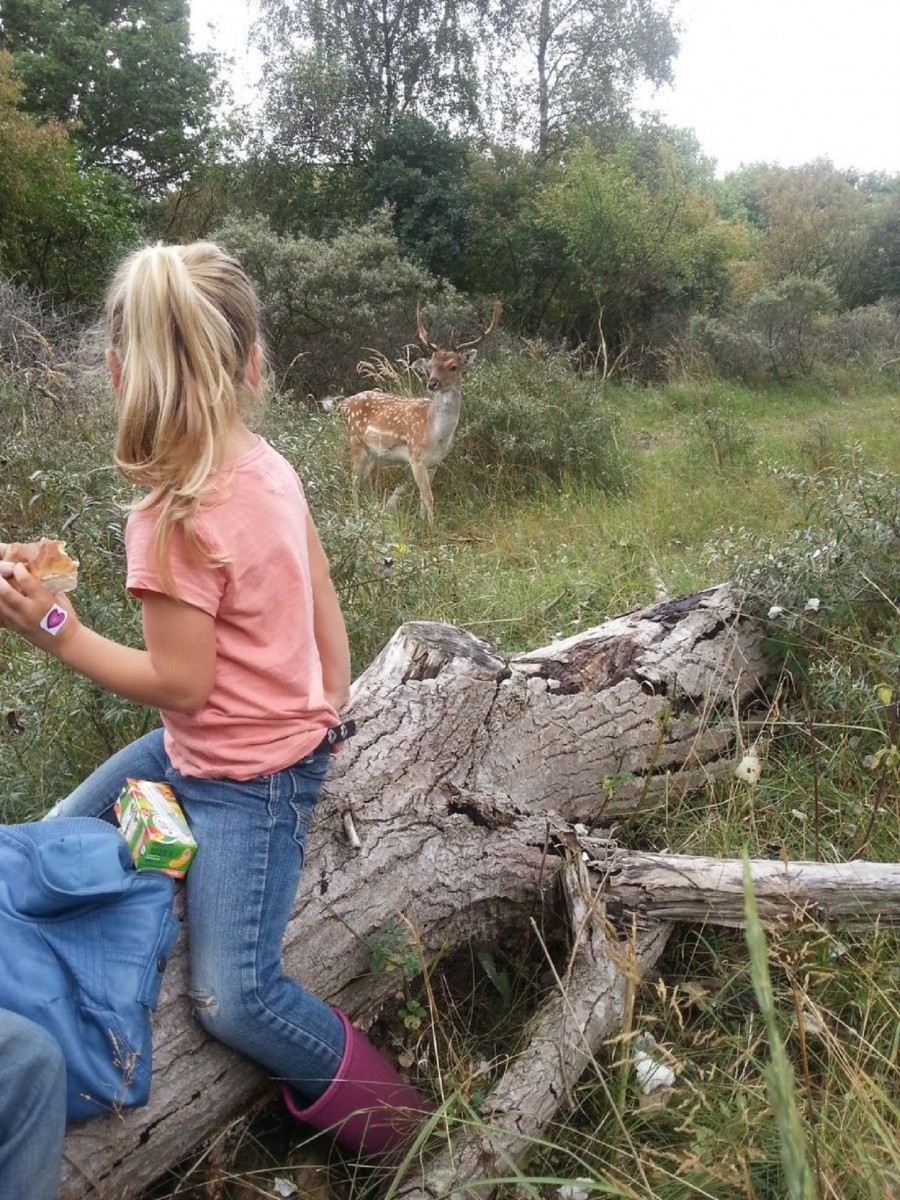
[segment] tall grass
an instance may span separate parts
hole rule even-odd
[[[361,671],[403,620],[443,620],[471,629],[511,654],[652,601],[740,577],[764,619],[772,604],[783,609],[769,624],[772,652],[781,656],[786,675],[755,712],[737,714],[741,738],[760,752],[763,776],[754,788],[735,778],[635,817],[617,832],[624,845],[700,854],[871,859],[897,861],[900,854],[900,768],[897,764],[900,618],[893,502],[900,464],[895,397],[885,391],[806,384],[758,391],[717,382],[599,390],[557,359],[499,360],[467,379],[458,443],[435,478],[436,520],[430,527],[417,521],[415,490],[391,513],[380,502],[399,480],[386,474],[378,497],[354,508],[340,424],[276,397],[262,420],[263,431],[298,466],[328,552],[351,634],[355,672]],[[507,1194],[578,1200],[581,1192],[651,1200],[794,1200],[891,1200],[900,1194],[898,934],[889,928],[855,932],[818,926],[756,928],[751,919],[752,953],[740,933],[685,925],[671,941],[654,981],[640,990],[629,1036],[611,1045],[577,1086],[573,1106],[536,1146],[528,1172],[511,1172]],[[0,494],[0,539],[64,536],[82,565],[75,605],[96,628],[137,644],[138,607],[124,595],[121,533],[125,495],[109,466],[110,411],[100,392],[52,404],[8,372],[0,376],[0,431],[5,462]],[[155,715],[115,700],[2,633],[1,818],[10,821],[35,817],[117,746],[147,728]],[[520,930],[505,945],[471,948],[386,1016],[413,1057],[440,1043],[444,1093],[456,1097],[453,1120],[475,1122],[484,1088],[516,1048],[523,1017],[547,986],[545,964]],[[200,1197],[216,1178],[223,1197],[273,1195],[278,1176],[315,1191],[305,1170],[324,1171],[325,1154],[292,1156],[285,1139],[295,1137],[268,1111],[223,1139],[215,1165],[194,1166],[153,1193]],[[634,1037],[650,1034],[678,1077],[664,1104],[646,1105],[627,1067]],[[330,1191],[354,1197],[371,1186],[345,1165],[328,1167]],[[775,1051],[780,1092],[768,1086]]]

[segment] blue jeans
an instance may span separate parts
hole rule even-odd
[[[66,1072],[62,1051],[57,1041],[45,1030],[28,1019],[0,1008],[0,1196],[33,1200],[55,1200],[58,1188],[66,1115]]]
[[[287,1081],[307,1103],[319,1098],[336,1074],[344,1051],[344,1025],[330,1007],[281,970],[281,947],[303,866],[307,827],[330,761],[327,746],[323,746],[290,768],[246,781],[212,780],[183,776],[172,765],[164,749],[162,730],[154,730],[112,756],[47,815],[108,817],[127,777],[170,783],[183,809],[199,847],[185,877],[191,997],[198,1020],[211,1035],[257,1062],[278,1079]]]

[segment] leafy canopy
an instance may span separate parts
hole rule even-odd
[[[81,161],[88,166],[110,168],[130,178],[144,194],[154,195],[185,178],[207,152],[213,125],[213,59],[190,52],[188,0],[4,0],[0,15],[0,45],[10,51],[24,86],[23,104],[28,112],[42,119],[62,121],[75,141]]]
[[[115,259],[137,236],[133,197],[119,179],[102,169],[79,170],[73,148],[64,128],[55,120],[40,123],[20,110],[23,86],[13,70],[12,55],[0,49],[0,271],[63,300],[88,299],[100,293]]]
[[[473,20],[483,0],[463,0],[451,5],[442,0],[386,0],[375,6],[356,0],[263,0],[256,36],[267,60],[267,122],[277,144],[286,152],[322,162],[362,161],[378,137],[388,135],[400,114],[418,114],[438,123],[454,120],[476,124],[479,120],[476,49]]]

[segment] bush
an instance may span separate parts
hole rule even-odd
[[[852,368],[873,368],[896,375],[900,370],[900,309],[895,301],[882,300],[876,304],[858,308],[829,317],[823,327],[823,359],[830,364]]]
[[[740,379],[749,384],[762,383],[767,376],[765,347],[762,337],[737,315],[716,319],[699,313],[690,322],[690,333],[682,349],[682,358],[691,363],[694,369],[701,367],[705,373],[721,375],[733,379]]]
[[[467,381],[460,429],[454,454],[486,478],[502,479],[516,490],[530,490],[544,480],[558,485],[565,480],[584,481],[609,494],[621,494],[628,488],[633,467],[617,436],[619,422],[594,376],[577,374],[568,355],[535,346],[527,355],[520,350],[501,350],[496,361],[475,370]]]
[[[100,393],[107,399],[111,394],[104,359],[105,337],[98,326],[85,332],[72,309],[51,302],[46,295],[29,287],[0,278],[0,386],[4,382],[12,389],[30,387],[50,402],[49,411],[54,412],[74,403],[82,410]],[[8,416],[9,406],[3,405],[3,416]]]
[[[450,320],[460,329],[468,309],[448,286],[442,289],[425,270],[402,257],[386,211],[382,211],[362,227],[347,230],[330,241],[276,234],[264,218],[227,221],[213,237],[238,257],[257,287],[268,349],[276,374],[276,388],[289,385],[296,395],[322,398],[329,393],[361,390],[356,368],[360,358],[374,350],[394,354],[416,338],[415,305],[421,299],[432,340],[438,339],[430,324],[438,315],[423,302],[440,295],[443,321],[435,324],[438,336]]]
[[[762,615],[775,603],[784,611],[779,618],[785,623],[813,610],[818,626],[839,626],[847,613],[863,614],[875,627],[897,610],[892,606],[900,593],[900,481],[890,474],[869,470],[860,465],[861,452],[858,447],[844,454],[832,473],[810,475],[788,468],[771,468],[787,492],[800,498],[807,519],[786,540],[774,541],[737,530],[720,543],[711,557],[728,564],[730,575],[741,585],[754,609]],[[820,602],[811,609],[807,607],[810,597]]]
[[[59,359],[75,341],[74,327],[65,310],[52,304],[42,293],[23,284],[0,277],[0,364],[25,372],[34,368],[42,369],[56,366]]]
[[[140,607],[124,593],[124,555],[122,537],[127,491],[111,465],[112,406],[95,410],[48,404],[43,392],[25,386],[18,373],[0,373],[0,434],[6,467],[0,489],[0,528],[4,540],[32,540],[42,536],[61,537],[81,564],[74,604],[87,623],[102,634],[140,644]],[[4,781],[0,818],[7,821],[34,817],[124,743],[144,732],[156,715],[117,698],[10,635],[4,643],[5,718],[0,735],[0,775]]]
[[[794,276],[756,294],[739,312],[723,318],[695,317],[691,324],[691,337],[718,373],[753,383],[768,378],[782,380],[809,374],[827,341],[827,331],[822,318],[837,304],[833,291],[821,281]]]

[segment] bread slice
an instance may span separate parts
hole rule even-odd
[[[78,561],[71,558],[65,551],[65,542],[53,539],[43,538],[36,542],[0,544],[0,561],[12,564],[23,563],[34,577],[40,580],[48,590],[56,592],[68,592],[74,590],[77,584]]]

